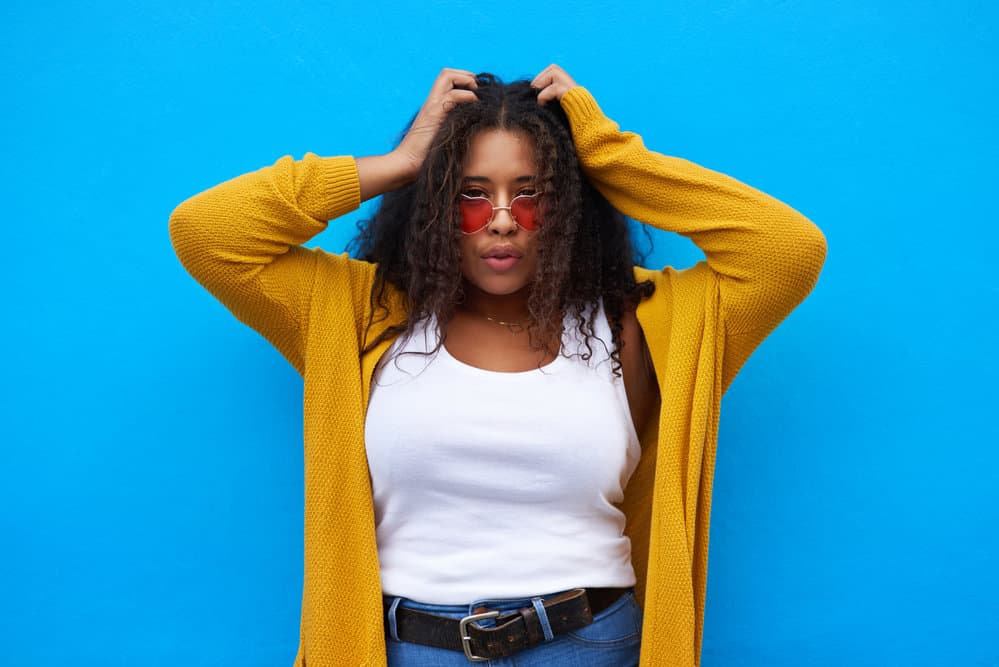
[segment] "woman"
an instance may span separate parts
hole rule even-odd
[[[585,90],[554,64],[530,81],[507,85],[460,70],[443,70],[400,146],[385,156],[289,159],[217,186],[183,203],[170,219],[173,242],[186,268],[242,320],[266,336],[302,374],[305,382],[306,526],[300,665],[411,664],[462,664],[487,658],[518,665],[628,665],[678,665],[699,661],[706,573],[710,493],[721,396],[750,353],[813,287],[825,256],[825,238],[806,218],[774,199],[721,174],[647,150],[638,136],[619,131]],[[689,270],[635,268],[622,214],[693,239],[708,258]],[[301,247],[330,221],[382,193],[384,203],[357,240],[359,261]]]

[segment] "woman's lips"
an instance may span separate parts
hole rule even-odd
[[[491,269],[497,272],[505,272],[511,270],[522,258],[511,255],[506,255],[504,256],[489,256],[484,258],[484,260]]]
[[[493,271],[501,273],[509,271],[520,261],[523,256],[523,252],[511,244],[497,244],[484,253],[482,257],[485,262]]]

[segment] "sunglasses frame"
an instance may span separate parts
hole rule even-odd
[[[521,229],[525,231],[536,231],[540,225],[534,222],[533,229],[525,226],[520,223],[512,211],[512,206],[517,199],[528,198],[536,201],[541,193],[527,194],[519,194],[512,198],[507,206],[496,206],[488,196],[473,196],[462,193],[458,196],[465,200],[481,200],[488,203],[492,209],[490,214],[486,221],[478,228],[471,232],[465,231],[463,227],[460,230],[462,234],[467,235],[475,234],[483,230],[491,223],[495,216],[496,210],[506,210],[516,225]]]

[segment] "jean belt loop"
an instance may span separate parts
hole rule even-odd
[[[396,615],[396,611],[402,599],[401,597],[395,597],[392,601],[388,613],[388,620],[390,635],[393,640],[397,641],[401,641],[398,634]]]
[[[534,597],[531,601],[542,627],[545,638],[546,641],[550,641],[555,637],[551,627],[543,601],[542,597]]]

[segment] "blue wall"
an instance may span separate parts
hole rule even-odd
[[[177,202],[215,183],[291,154],[363,154],[387,150],[443,65],[527,77],[556,61],[593,92],[608,114],[656,148],[731,174],[783,199],[816,221],[830,239],[830,258],[815,293],[752,358],[726,399],[716,480],[704,665],[999,665],[999,453],[994,411],[999,280],[995,277],[997,147],[997,11],[992,3],[623,2],[605,10],[603,3],[369,3],[242,3],[224,0],[212,3],[7,3],[0,22],[3,105],[2,150],[4,281],[0,480],[0,663],[14,665],[289,665],[296,651],[302,572],[301,386],[296,374],[261,338],[235,321],[182,271],[168,242],[166,221]],[[689,264],[699,256],[687,242],[657,234],[650,264]],[[354,218],[336,222],[318,243],[338,251],[352,232]]]

